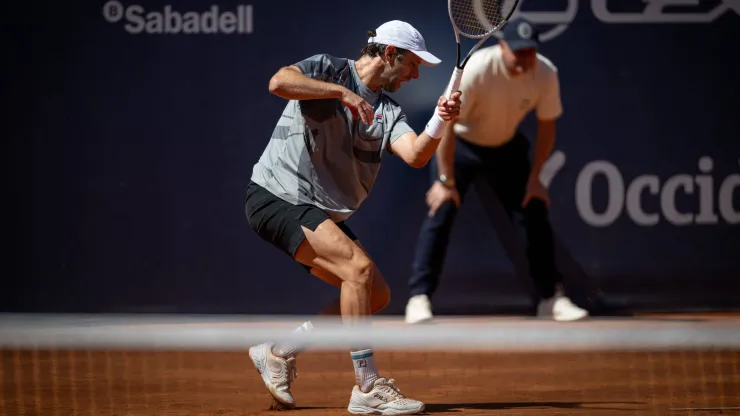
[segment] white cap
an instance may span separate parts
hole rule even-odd
[[[426,66],[435,66],[442,62],[441,60],[427,51],[424,39],[419,31],[408,23],[397,20],[393,20],[383,24],[376,29],[376,36],[368,39],[368,43],[376,43],[395,46],[412,52],[420,58]]]

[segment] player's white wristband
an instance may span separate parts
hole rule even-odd
[[[425,130],[428,135],[434,139],[441,139],[444,133],[447,126],[447,122],[441,118],[435,109],[434,116],[430,119],[426,126]]]

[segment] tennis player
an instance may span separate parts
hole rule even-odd
[[[325,54],[317,55],[280,69],[269,82],[270,92],[289,101],[279,119],[267,146],[254,168],[246,194],[246,215],[251,228],[263,239],[281,250],[322,280],[341,288],[340,300],[323,313],[340,314],[345,324],[363,324],[368,316],[382,310],[389,301],[389,288],[374,262],[344,221],[355,212],[370,193],[386,151],[399,157],[412,167],[422,168],[434,154],[444,132],[460,111],[459,92],[452,94],[449,100],[440,96],[433,115],[424,132],[418,135],[412,130],[401,107],[386,94],[398,90],[403,84],[419,77],[419,66],[437,66],[441,61],[427,50],[423,36],[414,27],[403,21],[388,21],[372,32],[358,60],[339,58]],[[349,346],[356,377],[348,408],[352,414],[413,414],[425,409],[422,402],[405,398],[396,387],[393,379],[379,376],[370,346]],[[250,348],[250,356],[273,397],[286,408],[293,408],[296,402],[289,389],[295,377],[296,354],[301,350],[299,336],[295,342],[279,345],[269,342]],[[311,322],[305,322],[297,331],[312,330]]]
[[[417,323],[432,319],[431,297],[437,289],[452,226],[462,200],[471,182],[482,176],[493,190],[510,216],[515,212],[521,214],[526,231],[529,270],[542,298],[537,308],[539,316],[558,321],[571,321],[586,318],[587,312],[570,301],[562,291],[561,276],[555,265],[553,232],[548,217],[549,195],[539,179],[540,173],[552,150],[555,141],[556,121],[562,114],[562,109],[557,68],[550,60],[538,53],[539,39],[537,27],[525,19],[514,19],[504,26],[500,43],[479,50],[471,56],[461,81],[463,109],[453,128],[443,139],[431,164],[432,184],[426,196],[429,211],[419,232],[409,285],[411,295],[406,308],[406,323]],[[518,129],[522,120],[534,109],[538,120],[537,132],[531,162],[529,156],[530,142]]]

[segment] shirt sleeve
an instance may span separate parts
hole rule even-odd
[[[414,131],[410,126],[406,115],[402,110],[398,117],[391,130],[388,145],[389,146],[397,140],[403,135],[408,132]]]
[[[318,54],[293,64],[305,75],[313,79],[328,82],[338,82],[340,78],[340,74],[344,71],[348,64],[348,60],[336,57],[326,54]]]
[[[552,120],[560,117],[563,112],[562,104],[560,94],[559,80],[557,71],[553,71],[548,76],[544,84],[544,89],[536,109],[537,113],[537,118],[541,120]]]

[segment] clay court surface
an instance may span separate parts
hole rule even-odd
[[[394,378],[405,395],[427,402],[427,414],[444,415],[713,415],[740,414],[740,350],[709,350],[683,351],[500,352],[472,351],[399,351],[375,350],[376,362],[382,375]],[[2,389],[0,415],[193,415],[344,415],[354,378],[349,352],[305,352],[298,359],[298,377],[293,388],[299,408],[288,412],[268,412],[272,400],[251,364],[246,351],[141,351],[114,349],[104,350],[24,350],[4,349],[0,366]],[[680,316],[713,325],[721,320],[732,330],[740,330],[737,316]],[[629,319],[612,322],[595,321],[578,325],[630,325]],[[651,322],[669,321],[676,317],[654,317]]]

